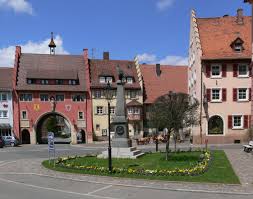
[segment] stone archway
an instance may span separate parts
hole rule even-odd
[[[208,121],[208,135],[223,135],[224,133],[224,124],[223,119],[219,116],[217,115],[213,115],[215,116],[210,117]]]
[[[48,143],[47,142],[47,135],[49,131],[52,132],[54,132],[55,138],[55,142],[58,143],[70,143],[71,141],[71,128],[70,123],[65,117],[58,113],[48,113],[44,115],[38,120],[36,127],[36,135],[37,143],[42,144]]]
[[[22,144],[30,144],[31,143],[30,138],[30,134],[28,130],[27,129],[23,129],[21,133],[22,135],[21,134],[22,138],[21,136],[22,140]]]

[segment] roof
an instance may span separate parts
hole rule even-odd
[[[227,59],[231,58],[236,59],[236,58],[241,59],[251,59],[251,17],[247,16],[243,16],[243,24],[238,24],[236,21],[237,17],[229,16],[223,16],[225,17],[209,18],[197,18],[197,22],[203,54],[202,59]],[[231,43],[235,41],[238,37],[244,41],[243,45],[245,49],[240,53],[236,52],[230,47]]]
[[[160,66],[161,72],[160,76],[157,76],[156,71],[156,65],[148,65],[144,64],[146,65],[141,65],[141,70],[143,77],[145,91],[144,89],[144,103],[148,104],[153,102],[159,97],[166,94],[170,91],[185,93],[188,93],[187,82],[188,71],[188,67],[186,66],[176,66],[162,65]]]
[[[5,90],[12,90],[12,80],[13,68],[1,67],[0,68],[0,90],[4,91]]]
[[[17,90],[31,90],[54,91],[78,91],[82,92],[87,91],[86,85],[85,80],[86,82],[85,75],[85,66],[84,57],[81,55],[58,55],[38,54],[34,54],[22,53],[19,62],[19,67],[18,71],[19,71],[17,82]],[[27,78],[42,79],[68,79],[66,80],[72,79],[79,80],[80,84],[78,85],[45,85],[31,84],[27,84]]]
[[[116,88],[116,83],[118,79],[118,73],[116,67],[119,66],[126,76],[128,76],[133,77],[134,81],[132,84],[125,84],[125,88],[128,89],[141,89],[138,79],[137,73],[134,61],[122,60],[105,60],[91,59],[90,62],[91,82],[91,88],[95,89],[96,88],[103,88],[107,85],[106,84],[105,82],[104,84],[99,82],[99,77],[102,76],[112,76],[113,78],[112,88]]]
[[[135,99],[126,104],[128,106],[142,106],[142,104],[136,100]]]

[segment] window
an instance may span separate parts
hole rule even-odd
[[[103,114],[103,107],[102,106],[98,106],[96,109],[96,114],[100,115]]]
[[[140,109],[138,107],[134,107],[134,114],[140,114]]]
[[[101,90],[96,90],[94,96],[95,94],[95,98],[101,98],[102,97],[102,93]]]
[[[243,48],[242,43],[235,43],[234,46],[234,50],[237,52],[242,52]]]
[[[111,76],[101,76],[99,79],[100,84],[101,83],[105,83],[109,82],[112,83],[112,79],[113,80]]]
[[[110,107],[110,114],[115,114],[115,107]]]
[[[208,135],[221,135],[223,134],[224,126],[223,121],[221,117],[216,115],[217,116],[212,116],[208,121]]]
[[[8,118],[8,111],[4,110],[0,110],[0,118]]]
[[[78,112],[78,119],[80,120],[84,120],[84,113],[82,112]]]
[[[40,101],[49,101],[49,99],[48,94],[40,94]]]
[[[127,82],[128,84],[132,84],[133,82],[133,78],[131,77],[127,77]]]
[[[137,107],[129,107],[128,110],[128,114],[140,114],[140,109]]]
[[[96,131],[100,131],[100,125],[98,124],[96,124]]]
[[[36,84],[36,80],[34,79],[27,79],[27,84]]]
[[[77,94],[72,96],[72,101],[77,102],[83,102],[85,100],[85,96],[83,95],[79,95]]]
[[[41,80],[41,84],[46,85],[48,84],[48,80]]]
[[[240,115],[236,115],[238,116],[233,116],[233,128],[243,128],[243,117]]]
[[[32,101],[32,94],[20,94],[20,101]]]
[[[69,85],[75,85],[79,84],[79,81],[77,80],[69,80]]]
[[[7,101],[7,93],[0,93],[0,101]]]
[[[221,89],[212,89],[212,100],[213,102],[217,101],[221,101]]]
[[[102,136],[107,136],[107,129],[102,129]]]
[[[57,80],[55,81],[57,85],[63,85],[64,83],[64,81],[62,80]]]
[[[21,116],[22,119],[27,119],[27,111],[22,111]]]
[[[238,65],[238,76],[241,77],[248,77],[249,75],[248,66],[244,64],[240,64],[242,65]]]
[[[136,98],[137,94],[137,91],[131,90],[130,92],[129,90],[129,95],[131,96],[129,96],[131,99]]]
[[[221,77],[221,66],[219,65],[213,65],[211,68],[211,73],[212,77]]]
[[[56,94],[56,101],[64,101],[64,95],[62,94]]]
[[[238,100],[241,101],[247,101],[248,99],[248,94],[247,90],[249,89],[243,88],[239,88],[238,91]]]

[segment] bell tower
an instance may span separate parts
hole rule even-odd
[[[51,40],[48,46],[49,46],[50,50],[50,55],[55,55],[55,51],[56,45],[54,41],[53,31],[52,33],[51,31]]]

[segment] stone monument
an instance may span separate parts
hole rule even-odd
[[[116,107],[115,116],[113,120],[114,130],[115,134],[113,139],[112,140],[112,157],[117,158],[130,158],[135,159],[139,157],[144,154],[139,150],[136,149],[136,147],[132,147],[132,144],[130,139],[129,138],[128,123],[126,111],[125,91],[124,84],[125,84],[124,80],[125,78],[123,73],[118,66],[117,68],[119,77],[117,83],[117,88]],[[97,157],[105,158],[109,157],[108,156],[108,153],[109,152],[105,151]]]

